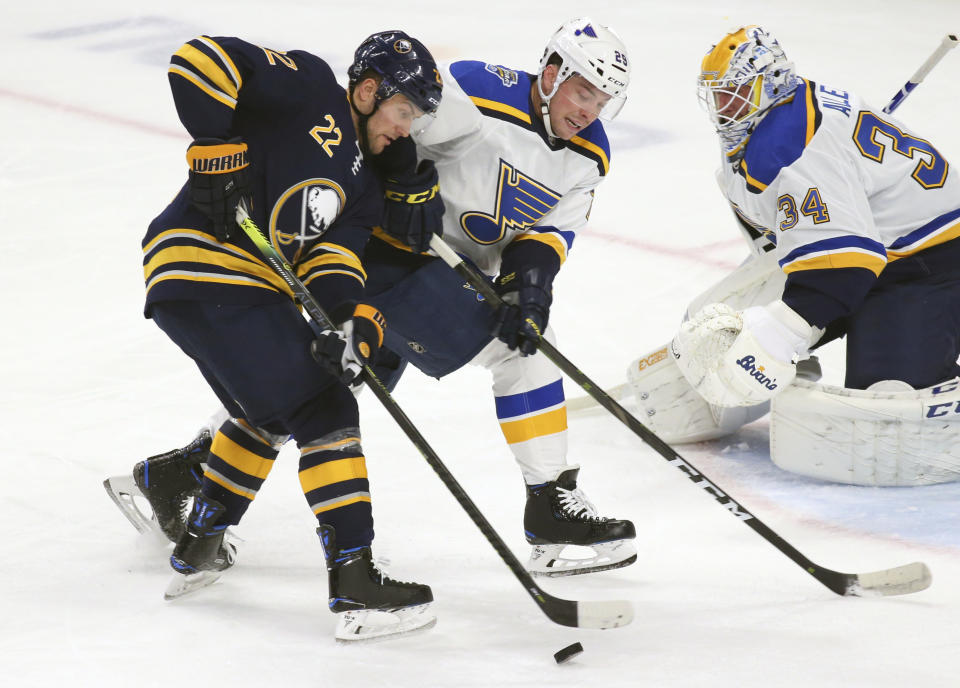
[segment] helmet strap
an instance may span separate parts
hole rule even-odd
[[[380,98],[374,97],[374,106],[369,114],[362,113],[356,106],[354,102],[353,93],[351,88],[349,101],[351,108],[358,118],[358,130],[357,134],[361,152],[364,158],[369,159],[372,155],[369,145],[368,123],[370,118],[375,114],[381,103]]]
[[[549,106],[552,99],[556,94],[560,86],[561,82],[559,78],[560,70],[558,66],[557,77],[549,94],[546,93],[543,88],[543,73],[541,72],[537,81],[537,88],[540,99],[540,112],[544,127],[552,146],[557,137],[552,128],[550,118],[550,111]]]

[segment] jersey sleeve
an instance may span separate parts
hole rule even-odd
[[[886,251],[874,223],[867,196],[856,169],[844,156],[841,150],[826,140],[808,148],[799,160],[782,171],[776,185],[777,213],[776,220],[778,263],[788,276],[782,300],[812,324],[821,327],[852,312],[866,295],[887,263]]]
[[[237,38],[200,36],[184,44],[173,54],[168,71],[168,77],[179,118],[193,138],[205,137],[230,139],[235,112],[240,104],[251,109],[280,110],[297,106],[308,94],[307,83],[315,84],[317,69],[324,71],[332,83],[335,78],[327,65],[317,58],[295,50],[289,54],[257,46]],[[313,73],[311,79],[306,78],[309,72]]]
[[[418,145],[427,146],[439,144],[459,138],[479,130],[482,124],[482,115],[476,106],[460,86],[450,69],[452,65],[445,65],[440,67],[443,89],[442,99],[432,122],[421,132],[413,132],[412,136]]]

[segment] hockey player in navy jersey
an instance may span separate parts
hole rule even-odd
[[[376,159],[386,180],[386,217],[365,251],[366,296],[389,320],[377,373],[393,386],[407,362],[439,379],[469,362],[489,368],[493,375],[494,408],[503,433],[521,469],[527,491],[523,531],[534,549],[527,568],[541,575],[569,575],[625,566],[636,560],[635,529],[631,521],[601,517],[577,485],[579,467],[567,463],[567,419],[560,372],[548,359],[535,354],[541,332],[554,342],[548,322],[552,298],[552,284],[593,204],[594,192],[609,170],[610,152],[601,118],[613,118],[623,105],[630,72],[626,48],[614,32],[586,17],[564,23],[548,42],[536,74],[476,61],[459,61],[440,69],[445,95],[431,126],[415,134],[416,151],[402,150],[404,139]],[[157,518],[169,535],[177,533],[180,509],[194,479],[188,463],[203,461],[207,441],[202,435],[193,445],[137,464],[133,477],[152,501]],[[435,232],[495,280],[509,306],[496,314],[443,261],[425,252]],[[171,475],[163,485],[147,484],[142,474],[150,465]],[[593,557],[573,558],[561,555],[567,544],[592,547]],[[112,491],[119,500],[120,476],[115,487]]]
[[[703,57],[699,95],[720,137],[723,158],[717,180],[753,246],[754,256],[739,269],[696,300],[673,343],[634,361],[628,374],[652,428],[672,443],[723,436],[771,407],[771,458],[784,469],[823,479],[866,485],[916,485],[960,479],[960,238],[960,179],[941,151],[898,120],[874,108],[848,89],[800,77],[777,41],[760,26],[748,26],[727,34]],[[812,348],[846,335],[845,388],[796,379]]]
[[[367,472],[360,437],[357,401],[348,386],[363,364],[375,363],[384,332],[384,317],[363,298],[365,273],[361,258],[371,230],[382,218],[383,192],[364,158],[407,136],[415,119],[435,112],[442,91],[433,58],[422,44],[398,30],[373,34],[357,49],[346,93],[324,61],[304,51],[274,51],[235,38],[202,36],[187,43],[173,55],[168,76],[180,119],[194,140],[187,152],[190,178],[167,208],[151,222],[143,242],[147,315],[194,361],[230,416],[213,431],[201,487],[170,560],[176,573],[166,595],[174,598],[212,581],[234,562],[235,547],[225,537],[226,528],[239,522],[270,471],[281,445],[293,438],[300,450],[299,476],[304,494],[315,516],[328,570],[330,608],[341,615],[338,634],[349,639],[363,634],[368,614],[388,615],[379,632],[398,632],[431,624],[429,586],[390,580],[374,566],[370,549],[374,534]],[[241,201],[340,329],[317,335],[300,315],[289,288],[268,266],[234,220]],[[315,361],[310,346],[326,353],[329,372]]]

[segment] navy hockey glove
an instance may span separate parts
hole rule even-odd
[[[339,330],[325,330],[311,344],[311,355],[325,369],[346,384],[354,386],[362,383],[362,371],[365,366],[375,364],[379,349],[383,342],[383,334],[386,324],[384,317],[375,307],[358,303],[351,318],[344,323]]]
[[[419,254],[428,250],[432,235],[443,236],[442,219],[445,209],[443,201],[439,193],[438,173],[432,160],[422,160],[414,174],[400,179],[388,178],[385,184],[385,204],[384,227],[387,233],[401,241]]]
[[[523,356],[534,354],[539,346],[541,335],[546,331],[552,299],[551,288],[553,274],[539,267],[527,267],[520,271],[502,274],[497,279],[495,285],[505,303],[497,311],[492,334],[508,345],[509,350],[519,349]]]
[[[192,205],[212,221],[217,241],[224,242],[230,239],[237,227],[235,217],[236,209],[241,199],[249,198],[249,166],[247,145],[238,138],[227,141],[215,138],[198,138],[188,147],[187,160],[190,167],[189,174],[190,197]]]

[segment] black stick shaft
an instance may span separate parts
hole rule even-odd
[[[576,602],[553,597],[539,587],[435,452],[369,366],[365,364],[363,372],[365,382],[418,450],[471,519],[544,613],[557,624],[568,626],[578,626]],[[259,228],[243,210],[238,208],[238,224],[258,248],[271,268],[282,278],[311,318],[326,329],[335,329],[335,326],[303,283],[297,278],[292,269],[263,235]]]

